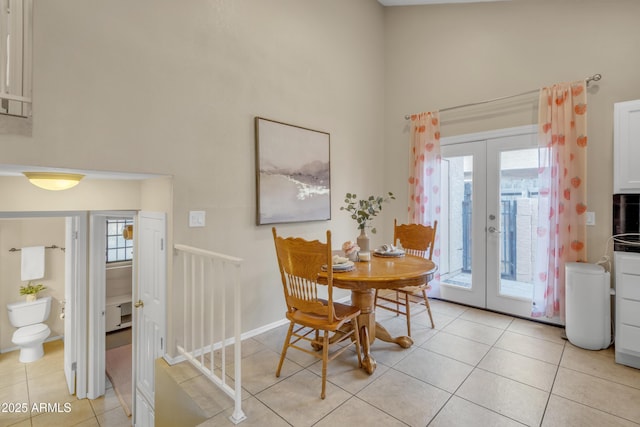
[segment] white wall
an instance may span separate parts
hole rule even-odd
[[[385,113],[386,171],[407,170],[409,137],[405,114],[439,109],[516,94],[561,82],[578,80],[600,72],[604,78],[588,90],[588,209],[596,213],[596,227],[588,227],[588,259],[593,262],[604,254],[606,239],[611,235],[613,102],[640,98],[640,57],[638,53],[640,2],[633,0],[523,0],[506,2],[385,8]],[[441,132],[443,137],[494,129],[537,123],[537,93],[495,103],[441,113]],[[406,200],[405,176],[393,173],[386,176],[391,187],[401,187],[400,200]],[[392,206],[396,214],[405,218],[405,209],[398,203]]]
[[[11,247],[18,249],[29,246],[50,246],[55,245],[63,249],[65,245],[65,218],[24,218],[8,219],[0,219],[0,311],[0,353],[17,347],[11,342],[12,334],[16,329],[10,324],[6,309],[6,304],[25,301],[25,297],[19,294],[19,288],[29,283],[21,280],[21,251],[10,252]],[[52,296],[51,313],[46,322],[51,330],[50,338],[64,335],[64,323],[59,317],[64,299],[65,283],[65,252],[61,249],[45,249],[45,275],[42,279],[33,281],[34,285],[41,283],[47,288],[38,294],[38,297]]]
[[[283,318],[284,310],[270,227],[255,225],[255,171],[253,118],[259,116],[331,133],[332,221],[281,225],[279,232],[317,238],[331,227],[336,247],[357,235],[355,224],[339,207],[345,192],[376,193],[395,190],[383,182],[384,55],[383,8],[376,0],[212,0],[179,2],[166,0],[35,0],[33,138],[1,136],[3,163],[28,164],[101,170],[165,174],[173,177],[172,199],[173,241],[238,256],[246,260],[243,272],[245,331]],[[187,227],[188,210],[206,210],[207,227],[194,229]]]
[[[124,296],[132,297],[132,280],[133,276],[132,267],[132,262],[125,262],[113,264],[106,264],[105,269],[106,269],[105,276],[105,285],[106,289],[105,294],[106,298]]]

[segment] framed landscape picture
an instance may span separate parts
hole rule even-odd
[[[263,118],[255,117],[257,212],[257,225],[267,224],[327,220],[331,219],[330,190],[330,134]]]

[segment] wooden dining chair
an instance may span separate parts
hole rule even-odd
[[[279,377],[288,348],[293,348],[312,355],[322,360],[322,384],[321,399],[325,398],[327,363],[351,347],[347,345],[340,346],[334,351],[329,349],[346,340],[352,340],[355,344],[359,368],[362,364],[358,322],[357,318],[361,313],[359,307],[333,302],[333,282],[331,232],[326,233],[327,242],[322,244],[319,240],[309,241],[294,237],[285,238],[277,236],[276,227],[272,228],[280,273],[287,307],[286,316],[290,323],[275,377]],[[327,271],[327,285],[317,283],[318,276],[322,269]],[[324,300],[318,296],[323,289],[328,297]],[[311,348],[306,348],[301,346],[305,341],[309,343]],[[351,322],[351,328],[347,327],[347,322]]]
[[[394,312],[398,315],[406,315],[407,323],[408,336],[411,336],[411,302],[417,299],[417,302],[423,302],[425,306],[431,323],[431,328],[435,327],[427,294],[431,287],[427,281],[421,285],[401,288],[383,294],[376,290],[375,297],[375,306],[390,311]],[[394,244],[400,243],[407,254],[432,259],[437,229],[437,221],[434,221],[433,226],[426,226],[419,224],[397,224],[397,220],[394,218]]]

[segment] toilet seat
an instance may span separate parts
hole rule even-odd
[[[14,332],[12,338],[12,342],[17,345],[27,344],[31,343],[35,341],[42,340],[46,339],[49,335],[51,331],[47,325],[43,323],[38,323],[40,324],[31,325],[20,328]]]

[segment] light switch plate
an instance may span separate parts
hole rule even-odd
[[[594,226],[596,221],[595,212],[586,212],[586,216],[585,221],[586,225],[590,226]]]
[[[189,227],[204,227],[205,225],[205,211],[190,211],[189,214]]]

